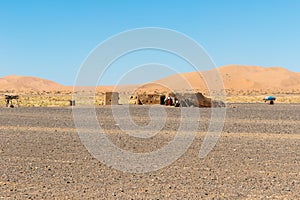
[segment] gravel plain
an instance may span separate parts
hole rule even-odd
[[[193,142],[184,154],[173,163],[161,169],[146,173],[132,173],[118,170],[99,161],[91,155],[81,142],[74,123],[71,107],[55,108],[32,107],[6,108],[0,108],[0,199],[300,199],[300,104],[229,104],[227,108],[224,128],[214,149],[204,158],[198,158],[199,151],[209,125],[211,108],[194,108],[195,112],[200,112],[200,119],[191,119],[200,122]],[[97,107],[96,112],[99,123],[110,140],[121,149],[136,153],[152,152],[165,146],[173,140],[179,127],[180,121],[180,108],[165,108],[167,119],[161,131],[155,136],[148,138],[133,137],[120,130],[119,125],[114,119],[110,107]],[[149,122],[149,106],[131,106],[130,110],[131,118],[137,125],[146,126]],[[153,116],[157,120],[162,120],[162,116]],[[116,109],[123,109],[125,106],[116,106]]]

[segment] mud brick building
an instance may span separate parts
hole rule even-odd
[[[106,92],[104,96],[104,105],[118,105],[119,103],[119,93],[117,92]]]

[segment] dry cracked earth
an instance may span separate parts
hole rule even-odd
[[[201,118],[189,119],[191,127],[197,121],[196,131],[189,131],[184,135],[177,134],[182,121],[180,108],[170,108],[160,107],[165,110],[162,115],[155,113],[149,117],[149,106],[130,106],[130,116],[123,115],[118,123],[110,107],[102,107],[96,108],[96,116],[103,133],[110,142],[123,151],[142,154],[147,156],[149,152],[154,152],[172,143],[177,136],[184,142],[187,136],[195,134],[190,146],[177,160],[160,169],[143,173],[143,169],[153,169],[161,164],[153,165],[152,161],[141,163],[134,171],[128,172],[136,163],[132,160],[126,164],[120,162],[123,158],[114,157],[111,149],[102,146],[102,154],[109,158],[109,162],[97,160],[82,143],[75,125],[71,108],[0,108],[0,198],[5,199],[300,199],[300,104],[276,104],[272,106],[265,104],[228,104],[226,112],[225,123],[220,137],[211,152],[203,158],[199,158],[200,147],[204,144],[204,140],[211,120],[211,108],[193,108],[189,112],[199,112]],[[120,122],[132,119],[136,126],[126,127],[133,133],[137,133],[139,129],[151,124],[151,120],[163,123],[163,127],[153,125],[153,129],[162,128],[156,135],[151,135],[146,138],[130,135],[120,127]],[[91,134],[90,142],[95,145],[98,140],[94,140],[93,134],[99,134],[90,122],[96,119],[87,108],[76,108],[81,115],[76,119],[86,123],[87,127],[80,127],[81,133]],[[169,155],[175,155],[184,147],[176,146],[170,149]],[[125,106],[115,106],[114,109],[119,110],[125,109]],[[161,158],[167,162],[169,158]]]

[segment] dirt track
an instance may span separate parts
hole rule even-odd
[[[208,126],[210,109],[199,109],[201,116],[200,124],[196,137],[187,152],[174,163],[160,170],[148,173],[125,173],[107,166],[91,156],[80,141],[73,121],[72,110],[68,108],[18,108],[12,109],[0,108],[0,198],[9,199],[86,199],[90,198],[103,199],[231,199],[300,199],[300,104],[276,104],[272,106],[264,104],[233,104],[228,106],[225,126],[220,139],[214,149],[203,159],[198,158],[198,154]],[[110,140],[123,149],[135,152],[148,152],[164,146],[173,139],[180,122],[178,108],[166,108],[169,118],[161,133],[149,139],[133,138],[119,131],[118,126],[111,117],[109,107],[97,108],[98,117]],[[131,109],[134,121],[138,124],[147,124],[147,106],[136,106]]]

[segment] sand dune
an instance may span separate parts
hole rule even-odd
[[[255,66],[248,66],[230,65],[219,68],[220,73],[222,74],[224,83],[226,88],[237,89],[241,88],[242,89],[254,89],[258,90],[263,89],[274,89],[278,88],[283,89],[300,89],[300,73],[292,72],[284,68],[278,67],[272,67],[266,68]]]
[[[0,91],[4,92],[7,91],[21,92],[44,91],[60,91],[67,90],[68,88],[52,81],[34,77],[24,76],[10,75],[12,76],[8,76],[1,78],[0,79]]]
[[[127,85],[117,86],[116,90],[122,92],[130,92],[134,91],[155,93],[164,92],[168,90],[189,92],[190,91],[201,91],[205,93],[207,92],[206,82],[203,80],[203,75],[210,84],[221,84],[216,82],[217,71],[223,80],[224,88],[227,92],[236,94],[245,91],[257,93],[262,93],[266,92],[271,93],[300,93],[300,73],[290,71],[284,68],[278,67],[271,67],[267,68],[256,66],[228,65],[219,68],[215,70],[205,71],[200,73],[196,72],[191,72],[173,75],[165,78],[141,85]],[[0,78],[0,91],[13,91],[17,92],[21,91],[25,92],[40,91],[73,91],[73,86],[64,86],[51,81],[34,77],[26,77],[14,75]],[[114,86],[97,86],[97,92],[105,92],[114,90]]]
[[[278,93],[278,91],[295,92],[300,91],[300,73],[293,72],[281,67],[273,67],[265,68],[257,66],[228,65],[221,67],[216,70],[205,71],[200,73],[196,72],[192,72],[180,74],[175,75],[167,77],[155,82],[162,84],[170,86],[171,88],[175,88],[179,90],[183,90],[186,85],[183,80],[187,80],[190,85],[188,89],[193,88],[194,90],[207,91],[207,88],[203,76],[208,78],[206,80],[213,84],[212,79],[217,75],[216,72],[217,70],[222,80],[224,85],[224,89],[237,93],[243,91],[270,92]]]

